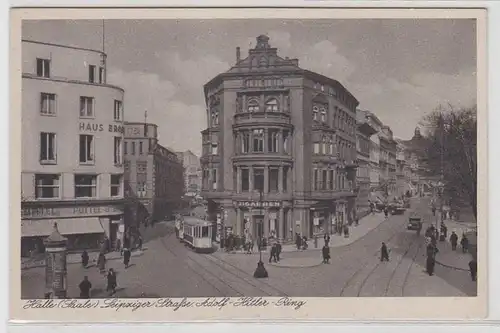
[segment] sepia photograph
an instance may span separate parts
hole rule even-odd
[[[10,176],[20,178],[20,221],[10,221],[19,228],[19,237],[11,239],[11,247],[19,246],[19,287],[22,301],[34,300],[203,299],[207,306],[230,302],[260,307],[269,296],[285,307],[302,307],[301,298],[475,298],[487,261],[477,253],[485,221],[478,217],[478,61],[478,20],[474,18],[280,18],[116,19],[95,15],[94,19],[25,19],[21,21],[20,60],[20,116],[19,169]]]

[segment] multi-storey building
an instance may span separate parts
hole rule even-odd
[[[184,152],[178,152],[179,159],[183,161],[184,170],[184,174],[185,190],[186,191],[185,196],[190,197],[194,197],[198,196],[201,192],[202,174],[200,161],[199,157],[189,150]]]
[[[384,185],[386,193],[391,196],[395,194],[396,188],[396,141],[394,140],[392,131],[389,126],[384,125],[379,133],[380,147],[380,167],[381,181]]]
[[[379,135],[373,135],[369,137],[371,142],[370,149],[370,188],[372,192],[378,191],[381,185],[381,176],[380,163],[381,157],[380,142]],[[368,111],[364,111],[365,116],[365,120],[377,133],[381,131],[383,124],[376,115]]]
[[[91,248],[98,247],[101,240],[106,236],[112,241],[122,236],[124,231],[123,218],[123,174],[122,153],[123,131],[123,106],[124,90],[106,83],[106,55],[101,51],[34,41],[22,40],[22,159],[21,182],[22,204],[21,234],[22,254],[27,255],[33,251],[43,251],[43,239],[51,233],[56,221],[60,233],[67,237],[69,249]]]
[[[376,129],[371,125],[367,118],[367,112],[362,110],[357,110],[357,151],[358,167],[356,176],[358,189],[356,204],[357,217],[360,218],[366,215],[369,211],[369,206],[371,181],[372,161],[371,157],[372,149],[372,145],[371,136],[377,133]],[[372,157],[375,161],[375,156]]]
[[[169,217],[179,208],[184,192],[184,173],[182,163],[176,153],[158,144],[157,125],[148,123],[132,122],[125,122],[125,140],[124,144],[125,168],[124,180],[125,188],[125,196],[127,205],[126,224],[134,230],[149,222],[159,221]]]
[[[207,199],[209,216],[214,222],[218,213],[225,227],[229,227],[233,233],[241,235],[246,234],[269,236],[290,240],[297,233],[310,237],[314,235],[332,231],[333,222],[344,223],[354,212],[356,160],[356,108],[359,102],[342,84],[335,80],[300,68],[297,59],[281,58],[277,53],[277,49],[270,46],[268,37],[260,35],[257,39],[257,44],[244,59],[240,59],[240,49],[236,50],[236,64],[226,72],[219,74],[204,86],[207,106],[208,128],[202,132],[203,142],[203,155],[201,159],[203,173],[202,196]]]

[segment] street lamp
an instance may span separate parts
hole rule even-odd
[[[268,273],[264,266],[264,264],[262,260],[262,253],[263,225],[261,225],[259,235],[259,261],[257,265],[257,267],[254,273],[254,278],[266,278],[268,277]],[[259,189],[259,203],[261,211],[261,217],[263,214],[262,215],[263,198],[263,193],[262,189]]]

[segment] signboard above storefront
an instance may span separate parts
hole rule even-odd
[[[66,218],[73,217],[98,216],[103,216],[118,215],[123,214],[123,210],[119,207],[113,206],[87,206],[82,204],[82,206],[72,207],[27,207],[21,209],[21,219],[46,218],[62,217]]]
[[[238,207],[259,208],[269,208],[274,207],[278,208],[282,206],[280,201],[234,201],[233,204]]]

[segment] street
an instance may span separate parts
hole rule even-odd
[[[314,249],[308,251],[283,253],[282,266],[265,264],[269,274],[269,279],[254,279],[253,275],[258,259],[258,253],[252,254],[217,252],[213,254],[198,254],[185,247],[175,237],[172,223],[166,222],[160,223],[149,230],[143,256],[132,257],[132,265],[126,270],[121,260],[109,260],[107,267],[115,269],[118,277],[117,297],[182,297],[239,296],[362,297],[443,296],[475,296],[477,283],[472,282],[467,271],[436,265],[435,276],[428,276],[425,272],[425,243],[423,235],[417,236],[416,232],[406,230],[409,210],[403,215],[391,216],[363,237],[348,245],[331,248],[331,264],[321,264],[321,251]],[[86,274],[93,285],[92,297],[107,297],[105,276],[100,274],[95,266],[86,269],[77,264],[69,264],[68,269],[68,297],[79,297],[78,285]],[[32,268],[22,271],[22,298],[42,298],[44,290],[44,268]],[[416,211],[425,219],[424,230],[432,220],[428,198],[415,199],[411,209]],[[390,251],[390,262],[380,262],[380,247],[382,242],[386,243]],[[287,262],[315,261],[319,263],[313,267],[286,267]],[[263,259],[266,264],[268,253],[263,253]],[[438,244],[445,251],[448,244]],[[332,236],[332,242],[339,236]],[[458,252],[450,255],[459,256]]]

